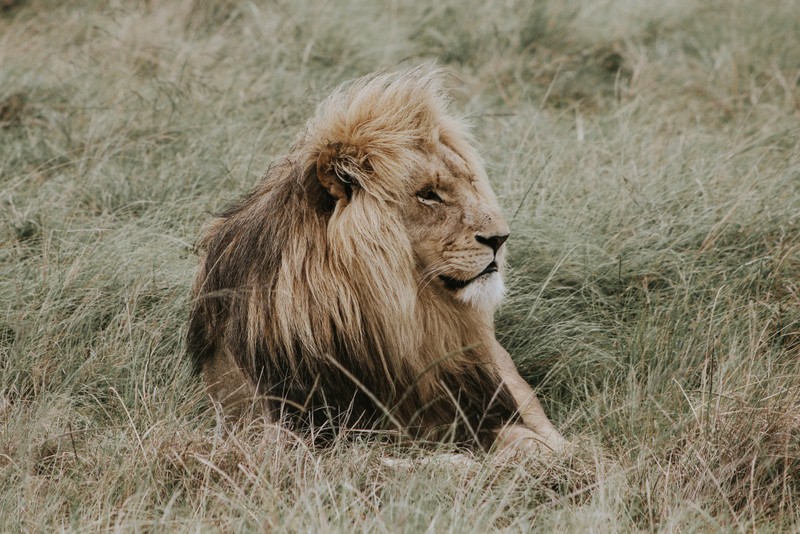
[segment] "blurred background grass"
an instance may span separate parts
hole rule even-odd
[[[280,1],[193,0],[120,2],[7,0],[0,2],[0,488],[0,523],[4,530],[240,530],[244,529],[417,531],[558,530],[794,530],[800,520],[800,5],[796,0],[677,0],[660,4],[638,0],[455,2]],[[542,397],[548,413],[579,446],[564,457],[502,465],[487,456],[474,463],[388,467],[382,457],[418,453],[348,439],[322,452],[290,437],[256,429],[238,436],[220,436],[183,352],[189,286],[196,266],[193,245],[211,214],[251,188],[274,158],[284,153],[319,99],[340,82],[382,68],[406,67],[432,59],[451,71],[456,107],[470,117],[512,230],[508,301],[498,313],[498,335]]]

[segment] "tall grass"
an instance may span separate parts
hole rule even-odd
[[[795,530],[800,528],[800,5],[796,0],[753,2],[677,0],[660,7],[645,1],[440,2],[429,8],[410,2],[267,2],[178,0],[165,2],[67,2],[14,0],[0,3],[0,525],[4,531],[99,530],[331,530],[483,532],[487,530]],[[509,300],[498,313],[498,335],[542,396],[548,413],[576,444],[575,450],[555,459],[533,458],[510,463],[483,454],[471,462],[420,462],[424,452],[346,438],[321,451],[288,434],[256,427],[234,435],[221,435],[183,351],[188,289],[197,262],[192,247],[209,216],[253,186],[273,158],[285,152],[317,101],[343,80],[381,68],[411,65],[433,59],[453,72],[456,103],[470,115],[512,230]]]

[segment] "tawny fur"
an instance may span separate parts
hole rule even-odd
[[[204,373],[210,395],[226,414],[236,416],[240,407],[255,405],[268,416],[294,426],[392,427],[417,438],[458,441],[486,447],[522,437],[555,449],[564,442],[543,413],[535,397],[494,337],[493,312],[504,292],[502,277],[507,229],[466,126],[449,114],[440,70],[424,67],[406,71],[368,76],[341,87],[321,103],[288,155],[273,164],[255,191],[213,221],[200,245],[204,255],[193,289],[194,300],[188,337],[189,350]]]

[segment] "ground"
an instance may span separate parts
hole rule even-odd
[[[797,530],[800,526],[800,4],[797,0],[517,1],[442,0],[430,8],[404,1],[94,1],[7,0],[0,2],[0,520],[3,531],[124,530],[455,531]],[[418,461],[434,453],[347,435],[324,450],[296,436],[256,427],[232,436],[220,433],[184,350],[189,288],[198,260],[192,248],[209,216],[252,188],[274,158],[285,152],[320,98],[339,82],[378,69],[410,66],[432,60],[452,72],[455,106],[469,116],[511,229],[509,298],[497,315],[499,337],[543,399],[546,411],[576,446],[556,458],[505,459],[479,453],[467,461]]]

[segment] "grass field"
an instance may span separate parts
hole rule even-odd
[[[246,530],[462,532],[509,531],[798,531],[800,524],[800,2],[792,0],[444,1],[427,8],[408,1],[118,1],[0,0],[0,530],[242,531]],[[498,335],[543,399],[547,413],[577,446],[568,455],[507,463],[485,454],[468,463],[438,462],[387,465],[386,458],[419,458],[431,454],[360,440],[341,440],[321,451],[290,435],[259,431],[221,435],[184,351],[189,288],[198,261],[192,247],[211,215],[251,188],[274,158],[284,153],[319,99],[339,82],[374,70],[414,65],[433,60],[451,70],[456,107],[470,117],[511,228],[509,298],[498,314]]]

